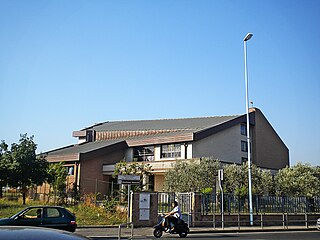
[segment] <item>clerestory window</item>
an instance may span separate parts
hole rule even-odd
[[[181,157],[181,144],[169,144],[167,145],[162,145],[161,148],[161,158],[177,158]]]
[[[144,146],[142,147],[135,147],[133,150],[133,161],[137,161],[135,162],[142,161],[154,161],[154,146]]]

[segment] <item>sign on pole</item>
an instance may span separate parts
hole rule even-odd
[[[130,189],[131,185],[139,185],[140,183],[140,176],[134,175],[118,175],[118,184],[121,184],[128,185],[128,220],[127,218],[128,222],[129,222],[131,214],[131,210],[130,206],[131,202],[130,195]]]
[[[118,184],[122,184],[135,185],[139,185],[140,181],[140,176],[134,175],[118,175]]]

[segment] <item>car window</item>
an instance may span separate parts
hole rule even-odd
[[[56,218],[61,216],[61,214],[58,209],[54,208],[47,208],[47,217],[50,218]]]
[[[23,214],[23,217],[27,219],[40,218],[42,217],[42,208],[32,208],[30,209]]]

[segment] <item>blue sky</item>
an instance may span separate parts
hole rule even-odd
[[[243,47],[243,38],[249,31],[255,35],[248,43],[249,98],[265,115],[289,149],[291,164],[302,162],[320,166],[320,66],[320,0],[261,1],[175,0],[150,1],[64,0],[47,1],[0,0],[0,88],[1,112],[0,139],[10,144],[19,140],[20,133],[34,135],[40,153],[77,142],[71,132],[99,122],[113,120],[154,119],[245,114],[245,93]]]

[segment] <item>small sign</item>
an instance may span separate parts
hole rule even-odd
[[[140,193],[139,200],[139,208],[142,209],[142,208],[145,209],[149,209],[150,207],[150,193]]]
[[[150,193],[140,193],[139,196],[139,220],[150,220]]]
[[[139,220],[142,221],[146,221],[150,220],[150,209],[140,209],[139,214]]]
[[[140,176],[134,175],[118,175],[118,184],[123,184],[138,185],[140,182]]]

